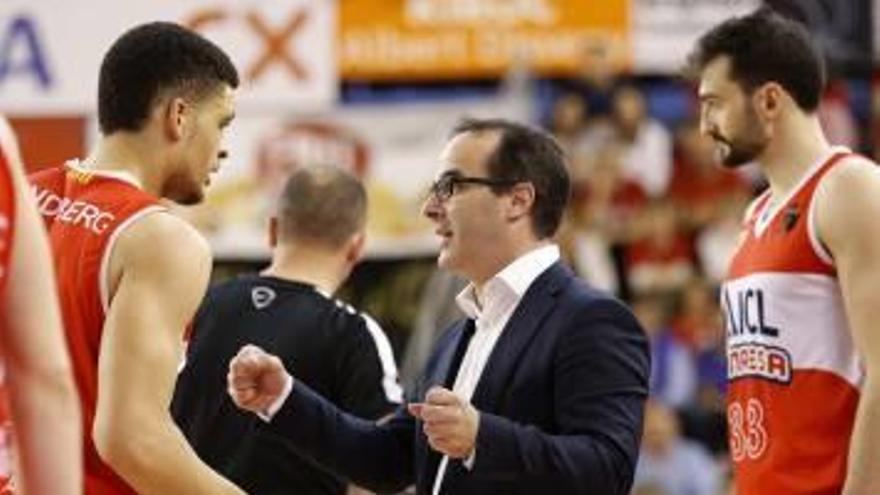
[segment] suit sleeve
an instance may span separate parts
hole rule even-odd
[[[326,468],[370,490],[381,493],[398,492],[414,482],[414,420],[402,406],[386,421],[378,423],[358,418],[344,412],[297,380],[288,398],[282,407],[267,426],[289,441],[302,453],[314,459]]]
[[[619,302],[605,299],[582,308],[562,334],[554,355],[554,413],[558,431],[551,434],[533,426],[520,424],[500,416],[481,412],[473,473],[491,479],[514,481],[523,476],[551,479],[561,493],[600,493],[606,495],[626,495],[630,490],[638,454],[650,367],[648,345],[642,329],[631,314]]]

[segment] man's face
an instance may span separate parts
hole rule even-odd
[[[730,78],[730,59],[726,56],[718,56],[703,68],[698,92],[700,103],[700,130],[715,141],[715,154],[717,161],[727,168],[734,168],[752,162],[763,152],[767,145],[768,139],[754,109],[751,100],[738,83]]]
[[[613,111],[617,122],[631,132],[636,132],[644,119],[645,119],[647,111],[644,97],[640,91],[633,87],[627,87],[621,89],[615,94],[613,102]]]
[[[450,197],[442,199],[432,194],[426,199],[421,212],[435,224],[435,233],[442,238],[437,265],[475,281],[483,281],[493,276],[497,266],[498,243],[504,242],[508,222],[504,215],[505,194],[495,194],[487,185],[457,182]],[[498,132],[484,132],[480,133],[466,132],[453,137],[447,144],[441,156],[443,167],[438,178],[448,177],[467,178],[488,178],[487,159],[498,143],[499,137]]]
[[[646,450],[656,456],[663,456],[668,454],[671,445],[679,435],[679,429],[676,418],[670,410],[663,406],[655,404],[649,404],[646,408],[645,412],[643,445]]]
[[[208,94],[200,101],[192,103],[182,144],[182,153],[180,162],[166,182],[164,196],[180,204],[189,205],[201,202],[205,194],[205,189],[210,183],[210,174],[219,171],[220,161],[227,155],[223,145],[224,130],[234,118],[234,94],[232,88],[224,84],[221,88]]]

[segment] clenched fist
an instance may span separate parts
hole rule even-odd
[[[266,413],[271,405],[278,400],[284,391],[288,381],[292,382],[292,378],[287,372],[279,358],[266,352],[257,346],[249,344],[241,348],[235,357],[230,361],[227,379],[228,383],[228,392],[233,401],[239,408],[256,413]]]
[[[450,390],[440,387],[433,387],[427,392],[424,403],[412,403],[408,405],[409,413],[423,421],[423,428],[429,443],[433,449],[452,458],[462,459],[470,456],[475,447],[479,424],[479,412],[468,402],[462,399]]]

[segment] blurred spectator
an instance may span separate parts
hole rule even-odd
[[[567,93],[555,101],[548,126],[550,131],[569,156],[583,138],[588,122],[588,109],[585,102],[581,96],[575,93]]]
[[[717,495],[721,487],[721,474],[713,459],[703,447],[696,443],[681,437],[677,417],[670,409],[656,401],[649,401],[646,406],[644,436],[634,483],[634,491],[638,492],[643,486],[656,486],[669,495]]]
[[[611,140],[598,147],[585,164],[586,168],[583,179],[575,183],[575,197],[571,207],[576,208],[588,227],[600,231],[612,242],[627,242],[637,235],[636,224],[648,202],[648,198],[643,188],[636,182],[626,177],[623,170],[623,158],[624,148],[616,141]]]
[[[685,435],[700,442],[714,453],[720,453],[726,450],[726,440],[724,420],[725,403],[724,399],[727,384],[726,365],[724,352],[721,314],[716,291],[705,279],[694,278],[688,282],[679,295],[678,313],[672,323],[674,339],[688,347],[688,354],[695,367],[695,392],[691,401],[679,409]]]
[[[852,149],[860,149],[860,138],[858,128],[851,110],[848,91],[845,82],[841,80],[830,80],[827,86],[825,93],[822,98],[818,113],[821,125],[830,144],[846,146]]]
[[[705,342],[703,347],[697,351],[696,357],[697,381],[696,397],[691,405],[679,411],[681,416],[683,433],[688,437],[698,441],[712,452],[726,461],[727,446],[725,397],[727,388],[727,371],[721,332],[716,332],[712,337],[715,342]]]
[[[622,242],[626,242],[635,235],[638,217],[647,202],[647,196],[638,184],[625,178],[621,172],[621,147],[612,140],[599,147],[586,163],[586,169],[575,183],[569,218],[564,230],[566,239],[563,243],[575,268],[581,276],[597,287],[613,293],[618,293],[621,286],[615,261],[612,254],[612,246]]]
[[[650,390],[651,395],[670,407],[681,408],[691,403],[696,398],[697,384],[697,373],[695,360],[691,351],[674,337],[668,325],[668,319],[665,301],[661,295],[645,295],[637,296],[632,303],[632,308],[636,317],[645,329],[651,345],[651,367]]]
[[[601,143],[616,139],[623,146],[622,153],[623,172],[626,177],[638,183],[651,197],[659,197],[667,192],[672,173],[672,142],[670,134],[662,124],[648,115],[645,97],[636,86],[626,85],[618,88],[613,95],[611,120],[607,124],[594,126],[588,133],[585,144],[588,149],[596,149]]]
[[[698,277],[693,277],[683,284],[676,313],[673,318],[671,325],[676,337],[689,346],[694,352],[698,352],[702,345],[709,342],[715,343],[714,335],[720,332],[721,320],[719,314],[720,309],[713,289],[705,280]]]
[[[608,117],[611,113],[613,95],[619,81],[620,69],[614,60],[614,54],[609,46],[604,44],[593,44],[584,47],[581,73],[578,78],[566,81],[562,85],[566,91],[579,94],[586,103],[591,114],[601,118]]]
[[[584,100],[578,93],[567,93],[555,101],[547,127],[568,156],[567,162],[572,181],[576,183],[584,180],[588,158],[583,145],[589,123],[588,109]]]
[[[669,200],[655,200],[648,207],[642,220],[644,227],[644,236],[625,248],[625,258],[628,286],[634,294],[649,292],[669,292],[681,289],[695,272],[693,248],[689,239],[680,232],[676,210]]]
[[[695,242],[698,260],[704,274],[713,285],[718,285],[726,274],[730,260],[743,233],[743,218],[750,199],[747,194],[739,194],[724,198],[718,205],[718,217],[711,223],[699,232]]]
[[[715,145],[712,139],[700,133],[699,123],[695,118],[685,122],[679,129],[677,135],[677,156],[673,178],[670,187],[670,197],[679,210],[682,219],[686,227],[691,230],[698,230],[721,217],[725,202],[731,197],[737,195],[747,195],[750,187],[742,176],[732,171],[726,170],[720,166],[715,158]]]
[[[697,373],[697,391],[696,404],[699,408],[712,411],[720,411],[723,407],[723,399],[727,389],[727,371],[724,359],[723,329],[717,291],[704,279],[695,277],[689,281],[680,294],[679,310],[672,322],[671,326],[677,340],[687,345],[695,358]]]

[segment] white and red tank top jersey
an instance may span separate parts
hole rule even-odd
[[[9,274],[14,237],[16,212],[15,193],[7,154],[0,140],[0,296],[5,292]],[[11,473],[11,455],[13,430],[11,423],[11,417],[7,400],[8,396],[5,381],[5,370],[0,362],[0,494],[9,493],[9,481]],[[0,311],[5,311],[9,308],[2,307]],[[6,328],[0,328],[4,333]]]
[[[39,172],[30,177],[39,210],[45,220],[54,257],[63,319],[83,412],[85,479],[85,494],[90,495],[132,494],[136,493],[99,458],[90,434],[96,410],[98,358],[106,312],[109,305],[109,264],[114,242],[125,228],[147,215],[164,209],[153,196],[141,190],[131,177],[103,172],[93,172],[82,169],[73,161],[62,166]]]
[[[773,204],[768,191],[757,199],[747,215],[742,241],[732,259],[729,274],[720,291],[725,321],[729,387],[727,406],[729,440],[737,490],[740,495],[839,495],[845,478],[848,447],[864,373],[851,337],[833,258],[817,237],[813,198],[818,184],[842,158],[855,156],[844,148],[834,147],[818,160],[789,196]]]

